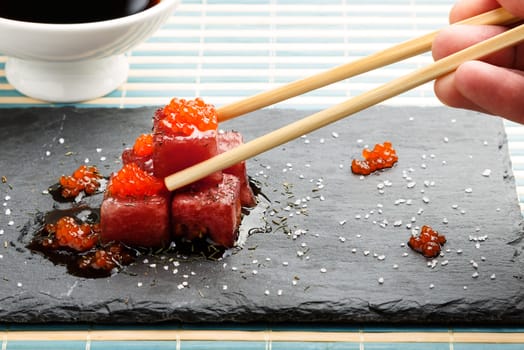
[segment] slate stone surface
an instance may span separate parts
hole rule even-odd
[[[523,323],[524,301],[523,227],[502,122],[497,118],[446,108],[411,108],[375,107],[249,160],[249,174],[262,185],[261,204],[245,218],[243,230],[269,225],[271,232],[253,232],[243,246],[217,261],[173,253],[141,257],[137,263],[109,278],[92,279],[76,277],[25,247],[34,232],[37,213],[71,205],[57,202],[43,192],[63,174],[69,174],[83,162],[98,165],[105,176],[118,169],[121,149],[132,144],[138,134],[150,130],[153,108],[122,109],[56,108],[0,109],[0,191],[2,207],[0,214],[0,321],[22,323],[45,322],[131,322],[148,323],[166,321],[205,322],[229,321],[372,322],[437,324]],[[350,174],[350,159],[360,156],[363,146],[391,140],[400,157],[396,167],[364,178]],[[306,115],[308,111],[269,109],[222,124],[222,128],[240,130],[248,140]],[[448,237],[442,256],[430,261],[406,246],[413,228],[426,224]],[[97,197],[89,199],[89,205],[97,205]]]

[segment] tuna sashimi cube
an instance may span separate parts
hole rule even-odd
[[[202,132],[196,131],[190,136],[171,135],[157,129],[154,134],[153,168],[155,176],[159,178],[163,178],[174,173],[213,157],[218,154],[217,139],[217,132],[213,130]],[[207,184],[217,184],[221,182],[222,178],[222,172],[216,172],[201,180]]]
[[[135,163],[143,170],[149,173],[153,174],[153,164],[152,155],[142,156],[138,155],[134,152],[132,148],[130,149],[126,149],[122,152],[122,156],[121,156],[123,164]]]
[[[101,229],[101,241],[105,243],[113,241],[120,242],[130,246],[141,247],[159,247],[166,246],[170,240],[169,196],[170,195],[153,195],[138,199],[130,197],[122,198],[109,196],[104,199],[101,206],[101,217],[100,221]]]
[[[246,166],[246,161],[241,162],[223,170],[224,173],[231,174],[237,177],[240,181],[240,198],[242,206],[247,207],[252,207],[256,205],[256,198],[249,183]],[[243,144],[243,137],[239,132],[231,131],[218,134],[218,152],[221,153],[225,152]]]
[[[173,197],[171,206],[172,228],[173,236],[192,240],[196,238],[200,238],[207,237],[218,245],[226,247],[233,247],[238,237],[238,231],[241,220],[241,205],[239,196],[240,186],[240,180],[235,176],[228,174],[224,174],[222,182],[217,186],[210,186],[203,188],[196,192],[190,191],[175,193]]]
[[[153,135],[150,133],[146,134],[142,134],[137,137],[132,148],[125,149],[122,154],[122,161],[124,165],[131,163],[135,163],[143,170],[151,174],[153,173],[153,163],[152,159],[153,149]]]
[[[160,247],[166,245],[170,239],[170,194],[165,187],[162,180],[156,178],[142,169],[135,162],[124,165],[118,172],[112,174],[107,187],[101,207],[100,222],[101,233],[100,235],[102,242],[118,241],[131,246],[154,247]]]

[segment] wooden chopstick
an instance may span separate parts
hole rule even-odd
[[[405,42],[355,61],[335,67],[331,69],[303,79],[292,82],[268,91],[263,92],[230,104],[217,108],[218,121],[225,121],[279,102],[331,84],[369,71],[430,51],[432,42],[439,31],[435,31],[422,36]],[[473,25],[488,24],[508,24],[519,20],[504,9],[500,8],[456,23]]]
[[[166,186],[170,191],[183,187],[212,173],[229,167],[306,134],[402,93],[453,71],[461,64],[467,61],[481,58],[501,49],[524,41],[524,23],[503,33],[439,60],[429,65],[346,101],[283,127],[219,155],[169,176],[164,179]]]

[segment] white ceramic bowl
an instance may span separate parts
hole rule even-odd
[[[138,13],[125,17],[97,22],[73,24],[51,24],[26,22],[0,18],[0,52],[8,57],[5,68],[7,80],[20,92],[31,97],[52,102],[77,102],[100,97],[112,91],[126,81],[128,73],[128,64],[125,53],[151,36],[172,14],[179,0],[161,0],[158,4]]]

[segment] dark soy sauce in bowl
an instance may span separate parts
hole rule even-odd
[[[0,17],[15,20],[27,22],[63,24],[85,23],[109,20],[123,17],[135,14],[145,10],[159,3],[162,0],[86,0],[82,1],[72,0],[0,0]]]

